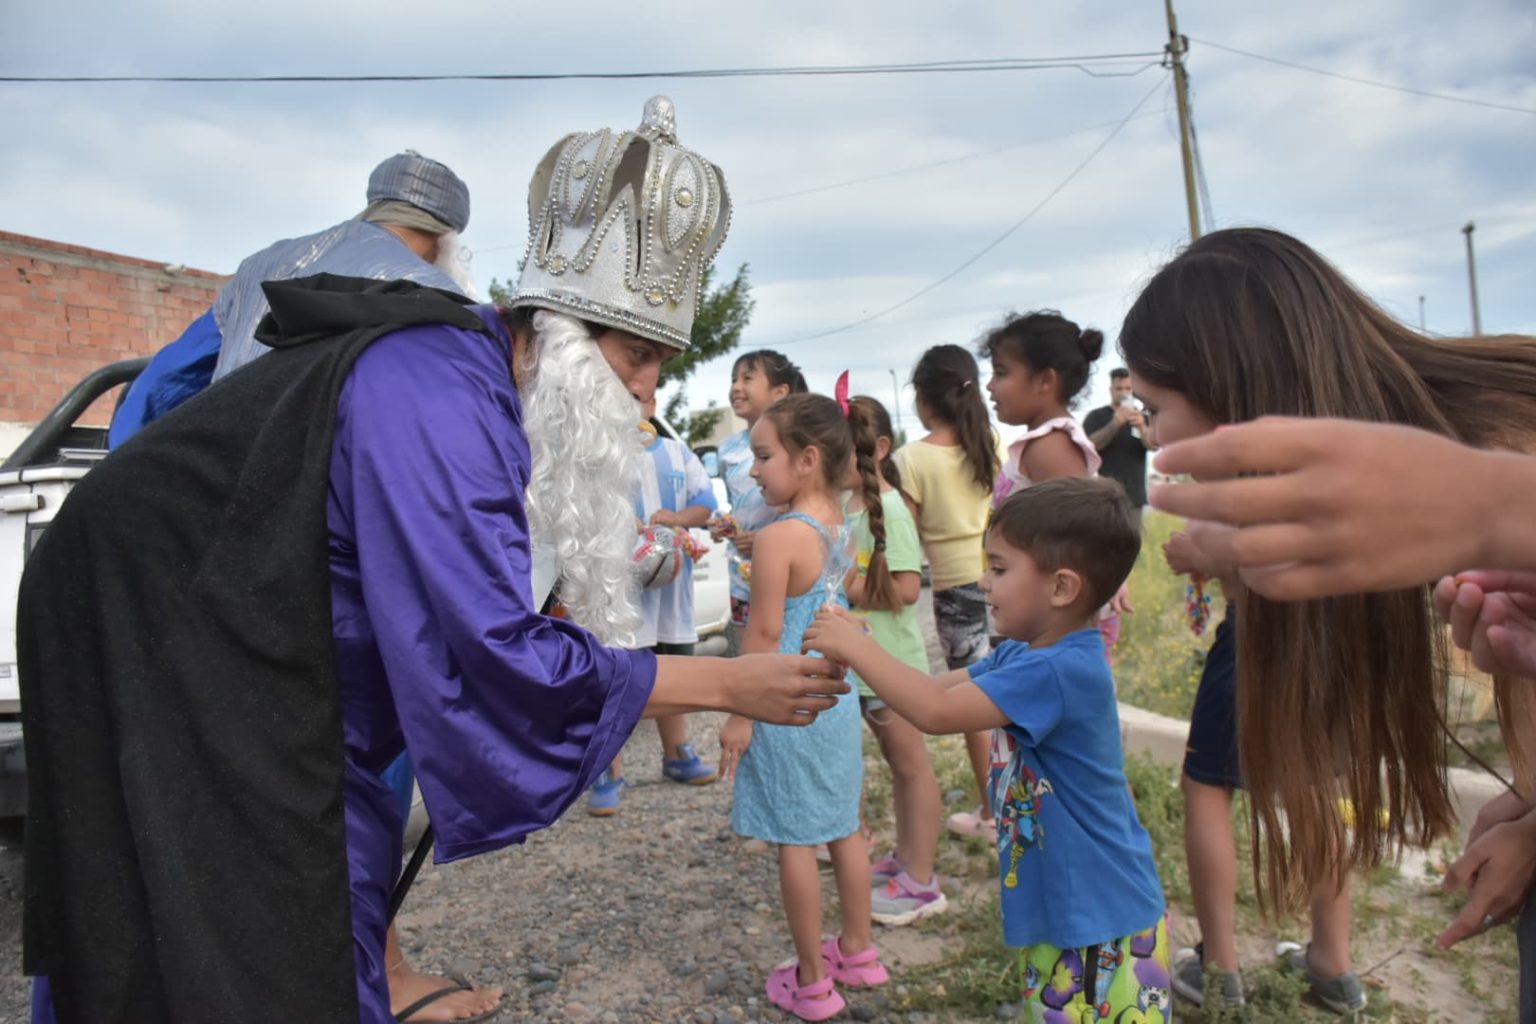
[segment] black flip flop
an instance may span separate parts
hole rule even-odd
[[[399,1024],[410,1024],[410,1017],[424,1008],[441,999],[458,992],[474,990],[474,986],[462,977],[448,975],[448,980],[455,983],[437,990],[411,1004],[395,1015],[394,1020]],[[455,1019],[451,1024],[470,1024],[492,1020],[501,1012],[503,1002],[499,1002],[495,1007],[476,1016]]]

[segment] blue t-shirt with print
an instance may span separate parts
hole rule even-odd
[[[1104,943],[1145,930],[1160,920],[1166,908],[1148,834],[1139,821],[1127,784],[1114,684],[1100,634],[1095,628],[1073,632],[1053,645],[1035,649],[1017,641],[1005,641],[992,654],[969,667],[970,676],[1011,722],[993,733],[991,776],[997,817],[1004,934],[1009,946],[1028,947],[1044,942],[1065,950]]]

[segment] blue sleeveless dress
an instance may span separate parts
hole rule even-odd
[[[845,838],[858,830],[863,764],[861,726],[857,694],[850,691],[809,726],[795,727],[756,723],[752,740],[737,769],[731,826],[739,834],[778,844],[813,845]],[[800,654],[803,635],[826,599],[826,586],[819,580],[805,593],[787,598],[779,652]],[[826,541],[830,534],[817,520],[800,513],[788,513],[775,520],[797,519],[812,525]],[[840,584],[833,597],[840,606],[847,606]]]

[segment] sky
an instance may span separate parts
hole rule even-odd
[[[388,154],[411,147],[450,165],[471,186],[473,214],[464,238],[478,282],[514,278],[526,238],[526,182],[542,154],[566,132],[637,125],[646,97],[662,91],[676,102],[680,141],[723,167],[736,209],[717,267],[724,278],[748,263],[757,307],[743,346],[781,349],[823,391],[847,368],[855,391],[894,401],[915,432],[908,374],[923,350],[939,342],[969,345],[1010,312],[1052,307],[1112,340],[1078,412],[1105,402],[1117,328],[1141,284],[1189,238],[1170,73],[1154,58],[1128,61],[1113,78],[1060,69],[971,74],[690,80],[297,84],[0,84],[0,229],[225,273],[274,239],[311,233],[358,212],[370,169]],[[1232,48],[1340,74],[1536,112],[1536,7],[1527,0],[1301,0],[1283,5],[1179,0],[1212,227],[1262,223],[1308,241],[1401,318],[1445,334],[1471,330],[1464,224],[1473,221],[1483,329],[1536,333],[1536,115],[1368,86],[1231,53]],[[1168,39],[1163,4],[1153,0],[921,4],[899,0],[710,5],[676,3],[556,5],[271,0],[259,5],[57,0],[0,6],[0,75],[409,74],[612,71],[866,63],[1159,52]],[[689,405],[725,404],[730,360],[715,360],[687,383]],[[928,288],[1018,226],[949,282]],[[831,332],[898,305],[865,325]]]

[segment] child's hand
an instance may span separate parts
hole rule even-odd
[[[744,559],[751,559],[755,536],[755,532],[742,531],[738,530],[731,539],[740,557]]]
[[[663,509],[659,509],[652,516],[650,522],[651,526],[657,526],[674,528],[678,525],[677,521],[678,517],[676,513]]]
[[[725,779],[732,779],[737,768],[752,739],[753,724],[751,720],[736,715],[732,715],[727,718],[720,731],[720,744],[721,750],[719,768],[720,775]]]
[[[1207,561],[1186,532],[1174,532],[1163,546],[1164,555],[1171,570],[1180,575],[1187,575],[1198,572],[1208,576]]]
[[[1536,573],[1474,571],[1442,579],[1433,592],[1434,603],[1439,616],[1451,625],[1454,642],[1472,655],[1472,661],[1479,668],[1488,673],[1528,676],[1536,674]]]
[[[803,637],[803,650],[808,652],[814,650],[830,660],[847,666],[860,645],[869,641],[867,627],[863,621],[840,607],[823,607],[816,618],[806,630]]]
[[[1112,612],[1119,615],[1133,615],[1135,610],[1130,601],[1128,583],[1123,583],[1108,603]]]

